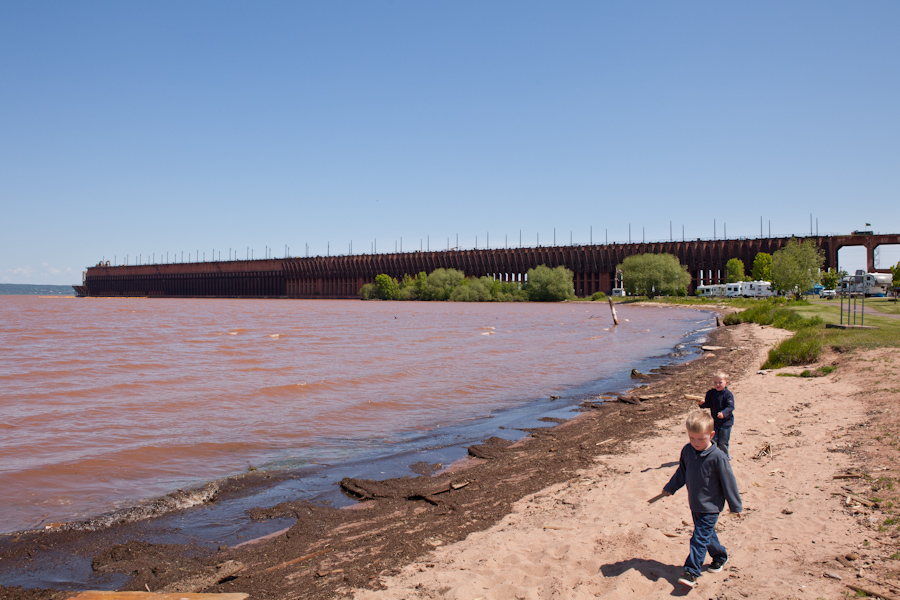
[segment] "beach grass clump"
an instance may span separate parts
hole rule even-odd
[[[805,328],[824,325],[824,320],[817,316],[806,318],[791,310],[787,309],[779,309],[774,313],[772,325],[777,328],[793,331],[798,331]]]
[[[837,351],[845,352],[857,349],[864,350],[886,347],[900,347],[900,319],[885,317],[871,317],[866,314],[865,325],[876,327],[872,329],[828,329],[826,333],[826,342]]]
[[[783,341],[769,351],[767,361],[762,365],[761,369],[776,369],[793,365],[809,364],[815,362],[821,354],[824,343],[821,326],[809,326],[799,330],[790,338]]]
[[[792,307],[806,302],[804,301],[787,301],[770,299],[763,301],[758,301],[745,310],[727,315],[724,320],[725,325],[732,325],[750,322],[762,325],[770,325],[778,328],[796,331],[804,328],[822,325],[824,321],[818,316],[806,318],[794,311]]]
[[[798,374],[792,373],[778,373],[777,376],[782,377],[794,377],[809,378],[825,376],[835,371],[836,367],[829,365],[817,368],[813,370],[807,369]]]

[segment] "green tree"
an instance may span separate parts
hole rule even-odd
[[[458,270],[440,268],[435,270],[426,277],[422,285],[420,300],[448,300],[454,288],[461,284],[466,279],[463,272]]]
[[[811,289],[819,282],[821,270],[824,263],[824,253],[816,247],[815,243],[811,239],[807,239],[802,242],[793,237],[786,245],[774,253],[772,257],[772,284],[774,288],[786,293],[794,292],[799,300],[803,292]]]
[[[626,257],[619,267],[622,271],[624,288],[631,294],[651,296],[663,294],[680,295],[686,294],[691,278],[686,266],[682,265],[674,255],[668,254],[643,254]]]
[[[386,274],[378,274],[375,279],[375,294],[377,298],[384,300],[392,300],[397,298],[399,294],[400,288],[399,284],[396,279]]]
[[[521,301],[527,299],[526,295],[519,282],[511,281],[506,282],[498,280],[493,280],[491,286],[491,294],[493,299],[497,301]]]
[[[743,281],[745,277],[743,262],[737,258],[732,258],[727,261],[726,266],[727,283],[733,283]]]
[[[893,276],[892,284],[894,288],[900,287],[900,261],[895,266],[891,268]]]
[[[756,281],[771,281],[771,275],[772,255],[764,252],[759,252],[754,259],[751,274],[752,279]]]
[[[427,276],[424,272],[419,272],[415,277],[405,274],[399,285],[399,290],[396,299],[401,300],[415,300],[422,299],[423,295],[423,290]]]
[[[841,271],[829,268],[827,271],[821,274],[821,283],[825,289],[836,289],[838,282],[846,275],[846,271]]]
[[[377,291],[374,283],[367,283],[362,286],[359,293],[363,300],[368,300],[375,299]]]
[[[494,300],[491,294],[493,280],[488,277],[483,277],[479,278],[465,279],[456,287],[450,293],[449,300],[454,301],[482,302]]]
[[[525,290],[528,299],[532,301],[560,301],[574,298],[573,272],[562,266],[551,269],[543,264],[527,271]]]

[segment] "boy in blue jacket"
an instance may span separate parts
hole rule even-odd
[[[682,449],[678,469],[662,490],[665,495],[670,496],[683,486],[687,487],[688,498],[694,525],[689,554],[684,566],[684,573],[677,581],[690,587],[695,586],[707,553],[711,556],[712,562],[708,569],[711,572],[720,572],[728,560],[727,549],[720,543],[715,530],[716,522],[727,500],[731,512],[740,517],[742,506],[737,484],[728,459],[712,440],[715,435],[713,417],[706,412],[695,412],[688,417],[686,424],[689,441]]]
[[[735,408],[734,396],[731,391],[727,389],[727,376],[723,371],[714,375],[713,381],[714,387],[707,392],[703,401],[698,403],[700,408],[708,408],[714,420],[715,444],[731,459],[729,448],[731,433],[734,422],[733,412]]]

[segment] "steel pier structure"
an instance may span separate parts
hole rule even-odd
[[[725,282],[727,260],[741,258],[748,273],[758,252],[774,253],[792,238],[772,238],[681,241],[504,249],[463,250],[344,256],[270,259],[112,266],[101,264],[86,269],[81,286],[74,286],[79,296],[108,297],[217,297],[358,298],[361,287],[383,273],[396,278],[442,268],[458,269],[471,277],[487,276],[504,281],[523,281],[528,270],[540,265],[551,267],[563,266],[573,271],[576,296],[588,296],[598,291],[609,292],[614,286],[616,267],[628,256],[647,253],[670,253],[687,266],[692,278],[691,286]],[[900,234],[877,235],[813,236],[798,239],[812,239],[825,255],[825,268],[837,268],[838,249],[847,246],[864,246],[867,250],[868,271],[874,272],[874,252],[879,245],[900,244]]]

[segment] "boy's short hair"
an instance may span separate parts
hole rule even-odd
[[[718,371],[720,372],[716,372],[713,376],[714,379],[722,379],[727,381],[728,379],[728,374],[723,371]]]
[[[708,433],[714,431],[714,420],[710,413],[706,412],[696,411],[689,415],[686,421],[686,427],[689,433]]]

